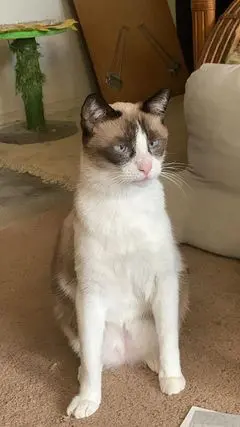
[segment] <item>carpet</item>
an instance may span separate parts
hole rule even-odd
[[[54,322],[51,310],[50,275],[50,262],[58,229],[66,210],[58,208],[13,225],[0,231],[0,314],[1,318],[0,339],[0,364],[1,368],[0,387],[0,426],[5,427],[69,427],[80,426],[109,427],[113,426],[120,427],[178,427],[192,405],[196,405],[215,410],[236,413],[239,409],[240,349],[239,323],[240,303],[240,294],[239,290],[240,262],[215,256],[186,246],[184,252],[189,263],[192,281],[191,288],[191,309],[182,332],[181,346],[183,370],[187,380],[187,389],[176,397],[164,397],[160,392],[156,375],[144,367],[124,368],[103,374],[103,402],[99,411],[93,416],[85,421],[76,421],[65,416],[66,407],[78,388],[76,379],[77,361]]]
[[[74,190],[77,178],[79,164],[81,132],[79,132],[69,137],[56,141],[21,145],[13,144],[0,143],[0,167],[7,168],[21,173],[27,172],[40,178],[45,183],[59,184],[70,190]],[[186,153],[186,132],[183,113],[183,96],[178,96],[171,99],[168,109],[166,119],[166,123],[169,129],[168,160],[186,163],[187,156]]]
[[[80,153],[80,141],[81,135],[79,133],[57,141],[21,145],[0,143],[0,167],[7,168],[22,173],[28,172],[30,174],[39,177],[44,183],[59,184],[69,190],[74,189],[77,178]]]

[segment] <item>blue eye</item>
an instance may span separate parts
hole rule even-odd
[[[154,148],[158,146],[160,142],[159,140],[153,140],[155,141],[150,141],[149,144],[150,148]]]
[[[118,144],[120,145],[115,145],[114,147],[115,151],[122,153],[123,153],[125,152],[127,148],[126,145],[122,144]]]

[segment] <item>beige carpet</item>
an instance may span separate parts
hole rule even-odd
[[[80,154],[80,134],[76,134],[72,136],[58,141],[22,145],[8,144],[0,143],[0,167],[4,167],[19,172],[27,172],[42,179],[43,182],[48,183],[59,184],[70,190],[74,188],[77,177]]]
[[[54,183],[59,184],[70,190],[74,189],[78,174],[78,170],[80,153],[80,144],[81,134],[79,133],[70,137],[57,141],[24,145],[6,144],[0,142],[0,167],[5,167],[20,172],[27,172],[40,178],[47,183]],[[186,133],[183,115],[183,97],[179,96],[172,99],[169,106],[167,114],[166,123],[169,129],[170,136],[168,149],[170,161],[186,162]]]
[[[103,403],[98,413],[84,422],[78,422],[65,417],[66,406],[77,390],[76,370],[77,366],[76,360],[54,323],[51,312],[49,267],[54,243],[63,212],[58,210],[48,212],[25,222],[20,223],[0,231],[0,316],[1,320],[0,335],[0,427],[66,427],[82,425],[100,427],[160,427],[178,427],[191,406],[197,405],[216,410],[236,413],[239,409],[240,359],[240,336],[239,332],[240,320],[240,266],[239,262],[218,257],[190,248],[184,248],[190,267],[192,279],[191,300],[191,310],[183,330],[181,346],[183,368],[188,384],[186,390],[176,397],[165,397],[160,393],[156,376],[144,367],[124,368],[104,374],[103,393]]]

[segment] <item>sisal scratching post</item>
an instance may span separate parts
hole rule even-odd
[[[16,65],[15,69],[16,75],[16,89],[17,93],[21,94],[25,109],[27,130],[40,131],[45,130],[46,126],[44,114],[43,97],[43,84],[45,80],[45,76],[41,71],[39,61],[40,54],[38,49],[38,45],[35,38],[28,38],[24,39],[15,39],[10,45],[10,49],[16,56]]]
[[[54,21],[46,21],[22,23],[7,25],[0,25],[0,39],[4,39],[8,41],[11,52],[15,55],[16,61],[15,71],[16,77],[16,92],[21,95],[23,102],[25,111],[26,123],[24,126],[13,125],[0,131],[0,138],[1,142],[20,144],[36,142],[43,142],[47,140],[54,140],[71,135],[76,132],[76,127],[69,123],[47,123],[44,114],[43,91],[43,85],[45,81],[45,76],[41,70],[39,61],[40,55],[39,46],[36,40],[37,37],[56,35],[69,29],[76,30],[75,23],[77,22],[72,19],[68,19],[62,22]]]

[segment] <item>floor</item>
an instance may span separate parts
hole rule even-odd
[[[52,206],[57,204],[64,203],[71,205],[73,199],[73,195],[59,186],[44,183],[37,177],[24,173],[18,173],[11,170],[3,169],[0,168],[0,228],[4,228],[9,224],[19,219],[47,210]],[[70,120],[78,123],[79,119],[79,107],[68,111],[59,111],[49,114],[47,118],[49,120]]]
[[[0,384],[0,427],[7,427],[130,427],[179,427],[192,405],[229,413],[239,413],[240,344],[239,323],[240,301],[239,285],[240,281],[240,262],[212,255],[189,247],[182,248],[191,273],[190,309],[181,333],[181,348],[182,366],[187,382],[187,388],[179,395],[167,397],[160,392],[157,376],[144,366],[127,367],[103,372],[103,384],[102,405],[97,413],[83,422],[65,416],[67,405],[78,390],[77,373],[78,363],[53,319],[50,276],[51,261],[58,231],[65,214],[60,206],[40,215],[34,215],[27,221],[18,221],[12,226],[0,230],[0,314],[1,318],[0,337],[0,363],[1,367]]]
[[[0,169],[0,228],[7,226],[8,224],[17,220],[23,217],[30,216],[35,213],[47,210],[52,206],[61,203],[71,204],[72,198],[72,194],[58,186],[45,184],[39,178],[26,174],[20,174],[16,172],[4,169]]]

